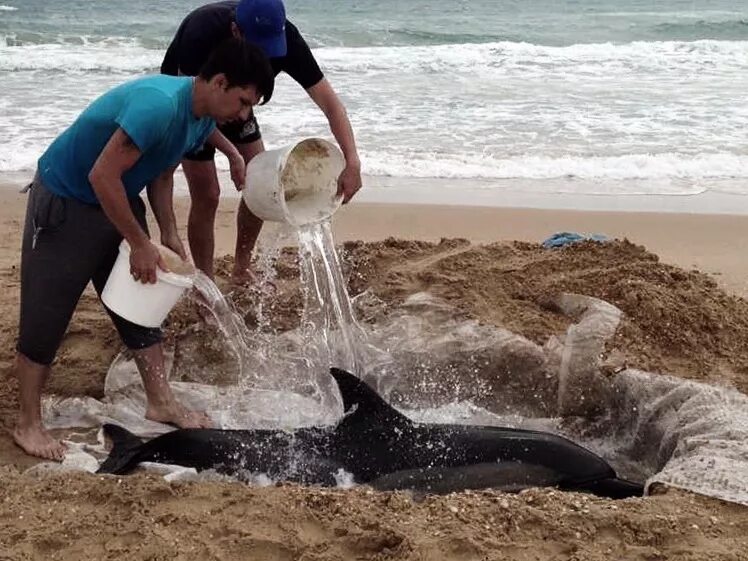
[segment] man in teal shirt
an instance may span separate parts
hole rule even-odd
[[[37,173],[30,190],[22,248],[20,321],[15,370],[19,383],[19,417],[13,434],[15,442],[29,454],[52,460],[62,460],[66,447],[46,432],[41,419],[41,394],[55,356],[81,294],[90,280],[100,295],[117,256],[123,237],[130,245],[130,267],[133,278],[145,283],[155,283],[157,268],[168,270],[157,247],[148,238],[144,204],[139,195],[146,186],[150,203],[160,229],[161,243],[186,258],[185,251],[177,231],[172,204],[172,172],[186,153],[208,143],[228,155],[234,182],[240,187],[244,177],[244,162],[237,149],[216,132],[215,125],[249,117],[253,105],[270,100],[275,82],[271,66],[260,50],[239,39],[231,39],[216,49],[197,77],[147,76],[116,87],[93,102],[66,131],[55,140],[39,160]],[[189,410],[176,400],[168,384],[163,355],[161,330],[138,326],[107,310],[125,345],[132,350],[142,378],[147,398],[146,418],[183,427],[209,426],[206,414]]]

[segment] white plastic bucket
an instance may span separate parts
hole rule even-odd
[[[119,254],[101,296],[103,302],[112,311],[133,323],[146,327],[160,327],[185,290],[193,286],[193,279],[189,276],[157,270],[157,282],[153,284],[145,284],[135,280],[130,273],[130,246],[124,239],[119,248]],[[164,254],[168,252],[176,256],[170,250],[157,246]]]
[[[244,201],[253,214],[264,220],[288,223],[297,226],[323,221],[331,216],[339,207],[342,201],[337,195],[337,180],[345,165],[343,154],[337,146],[323,139],[310,138],[281,148],[263,152],[252,158],[247,167],[247,179],[243,193]]]

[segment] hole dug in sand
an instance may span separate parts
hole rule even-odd
[[[552,304],[574,320],[563,336],[550,338],[542,347],[512,332],[458,317],[451,305],[420,292],[367,328],[372,349],[388,349],[388,353],[370,350],[364,379],[389,401],[415,421],[440,423],[447,422],[526,428],[560,433],[607,459],[621,477],[654,485],[665,485],[748,505],[748,398],[737,391],[632,369],[607,374],[600,361],[606,343],[615,333],[622,315],[618,308],[599,299],[571,294],[560,295]],[[194,382],[174,382],[175,393],[188,405],[205,409],[226,428],[280,428],[333,422],[337,415],[322,406],[296,376],[284,377],[289,372],[273,371],[272,364],[266,364],[268,388],[231,385],[220,387]],[[57,402],[49,425],[84,427],[114,421],[141,435],[154,436],[165,428],[141,419],[144,400],[133,362],[119,359],[109,371],[104,402],[77,398]],[[276,336],[269,344],[292,352],[296,334],[292,330]],[[368,305],[360,296],[358,305]],[[179,474],[200,479],[197,474]]]

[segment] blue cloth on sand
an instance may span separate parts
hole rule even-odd
[[[582,241],[589,241],[604,242],[608,241],[608,237],[601,234],[581,234],[573,232],[560,232],[555,234],[554,234],[545,240],[542,245],[546,248],[556,248],[561,247]]]

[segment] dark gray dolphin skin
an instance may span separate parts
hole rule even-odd
[[[126,474],[143,461],[158,462],[235,475],[263,473],[275,480],[327,486],[335,485],[339,469],[351,473],[356,483],[367,484],[381,490],[406,489],[428,493],[443,493],[469,489],[494,488],[506,491],[517,491],[531,487],[549,486],[615,498],[642,496],[643,486],[617,478],[613,469],[600,457],[567,439],[545,432],[485,426],[415,423],[390,406],[366,384],[348,372],[333,368],[331,372],[340,390],[346,414],[335,426],[303,428],[292,431],[192,429],[176,430],[145,442],[121,427],[109,424],[104,425],[105,434],[113,441],[113,448],[97,473]]]

